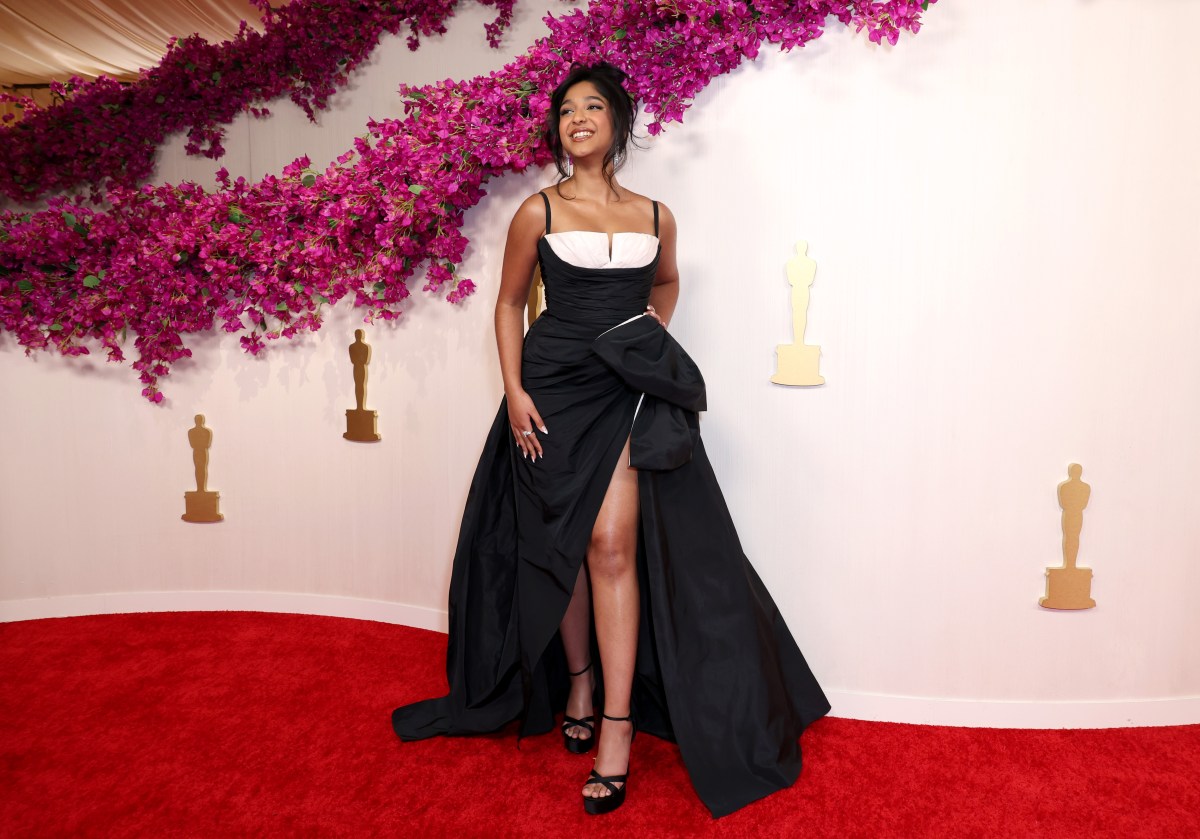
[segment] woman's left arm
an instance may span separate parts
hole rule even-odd
[[[674,217],[666,205],[659,202],[659,233],[661,252],[654,284],[650,295],[648,311],[660,321],[664,327],[668,324],[675,308],[679,292],[679,277],[676,256],[677,227]]]

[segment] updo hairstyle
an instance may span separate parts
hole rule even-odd
[[[624,165],[629,145],[633,144],[633,126],[637,111],[637,101],[623,86],[628,75],[609,63],[602,61],[591,65],[573,64],[567,76],[553,91],[544,131],[545,142],[552,153],[559,176],[559,184],[569,176],[567,168],[567,153],[563,146],[559,130],[561,107],[569,89],[580,82],[591,82],[609,106],[613,130],[613,142],[605,154],[603,169],[605,179],[611,189],[614,175]]]

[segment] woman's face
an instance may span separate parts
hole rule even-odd
[[[568,89],[559,112],[559,129],[562,146],[567,154],[576,159],[595,153],[604,155],[613,143],[613,129],[609,104],[600,94],[594,84],[583,80]]]

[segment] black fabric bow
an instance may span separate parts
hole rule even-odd
[[[631,430],[630,465],[638,469],[671,470],[691,460],[693,450],[699,438],[698,412],[706,410],[706,390],[701,372],[679,343],[653,317],[641,316],[606,331],[593,341],[592,350],[632,388],[643,392],[644,396]]]

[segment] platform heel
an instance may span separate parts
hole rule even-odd
[[[591,815],[601,815],[613,812],[624,803],[628,787],[629,767],[624,775],[602,776],[593,768],[584,786],[599,783],[608,789],[611,794],[601,798],[583,797],[585,812]],[[618,722],[630,722],[633,726],[633,733],[631,737],[631,744],[636,737],[637,727],[632,715],[624,717],[614,717],[607,714],[602,714],[603,719]],[[617,787],[618,782],[621,786]]]

